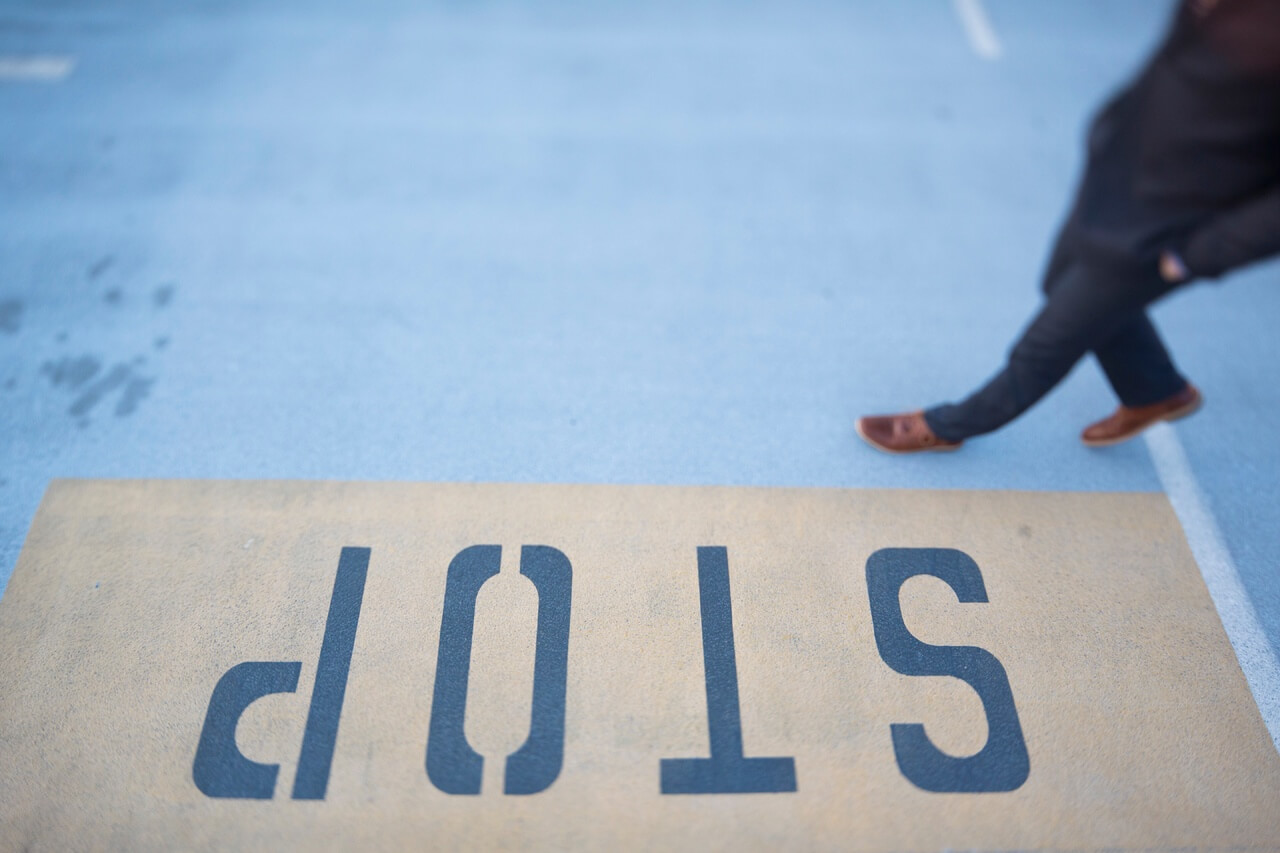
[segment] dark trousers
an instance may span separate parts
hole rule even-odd
[[[1122,404],[1133,407],[1151,404],[1179,392],[1186,386],[1144,309],[1176,287],[1160,278],[1155,260],[1139,269],[1104,268],[1075,258],[1059,244],[1043,280],[1044,304],[1012,349],[1002,371],[961,403],[937,406],[924,412],[926,421],[940,439],[955,441],[994,431],[1022,414],[1056,386],[1086,353],[1093,352]]]

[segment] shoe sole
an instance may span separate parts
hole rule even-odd
[[[860,421],[855,421],[855,431],[867,444],[881,452],[892,455],[906,455],[923,452],[949,452],[957,450],[962,446],[963,442],[944,445],[937,445],[909,450],[897,450],[886,447],[873,440],[864,432]]]
[[[1203,406],[1203,395],[1197,395],[1196,399],[1181,408],[1173,410],[1139,429],[1126,435],[1108,439],[1096,440],[1080,439],[1084,445],[1090,447],[1103,447],[1112,446],[1126,442],[1137,437],[1154,425],[1161,422],[1173,422],[1189,416],[1197,412]]]

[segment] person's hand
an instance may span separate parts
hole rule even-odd
[[[1180,257],[1174,251],[1166,250],[1161,252],[1159,259],[1159,273],[1166,282],[1173,283],[1180,283],[1190,279],[1190,272]]]

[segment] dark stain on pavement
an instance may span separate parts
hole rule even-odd
[[[156,379],[143,375],[141,371],[146,360],[138,356],[132,363],[117,363],[103,374],[101,361],[92,354],[46,362],[40,371],[55,388],[61,388],[76,394],[68,410],[68,414],[78,419],[82,428],[88,425],[87,417],[105,400],[118,393],[114,413],[118,418],[133,415],[141,401],[148,396]]]
[[[105,374],[84,388],[82,392],[73,402],[68,411],[72,416],[79,417],[87,416],[105,398],[113,392],[127,385],[131,381],[132,368],[126,364],[116,364]]]
[[[132,415],[140,402],[148,396],[155,380],[151,378],[147,378],[136,375],[130,375],[115,409],[115,416],[122,417]]]
[[[92,280],[96,279],[109,269],[114,263],[115,259],[113,255],[106,255],[94,263],[87,271],[88,278]]]
[[[150,395],[156,383],[155,365],[148,361],[148,354],[165,350],[170,344],[170,338],[160,330],[153,330],[149,336],[151,346],[140,352],[125,356],[129,352],[68,354],[67,349],[70,332],[64,328],[53,334],[55,355],[40,363],[36,382],[69,400],[66,414],[82,429],[90,427],[93,413],[111,410],[117,418],[130,417]],[[101,301],[95,315],[100,321],[115,326],[146,305],[146,301],[130,298],[123,287],[113,286],[99,292]],[[24,304],[17,299],[0,300],[0,333],[17,334],[22,324]],[[169,307],[177,288],[173,282],[164,282],[150,292],[149,301],[153,309],[161,310]],[[115,263],[115,255],[105,255],[86,271],[90,279],[98,278]],[[18,386],[18,377],[0,377],[0,390],[12,393]],[[108,321],[108,316],[119,318]]]
[[[101,368],[101,362],[91,354],[77,357],[65,357],[56,361],[46,361],[41,368],[41,374],[47,378],[54,387],[64,386],[72,390],[79,388],[95,376]]]
[[[24,306],[22,302],[14,299],[0,301],[0,333],[9,334],[16,334],[21,326],[21,318]]]

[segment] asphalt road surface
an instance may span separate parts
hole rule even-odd
[[[1280,648],[1280,511],[1277,443],[1280,269],[1273,263],[1179,294],[1154,311],[1182,369],[1206,392],[1204,411],[1145,440],[1101,451],[1080,446],[1077,431],[1116,404],[1091,361],[1023,420],[954,454],[905,458],[878,455],[855,438],[854,417],[957,398],[990,375],[1036,304],[1039,269],[1081,161],[1083,127],[1092,109],[1139,64],[1164,27],[1168,2],[648,2],[96,3],[0,2],[0,585],[6,582],[51,478],[264,478],[1065,491],[1168,491],[1275,737],[1275,649]]]

